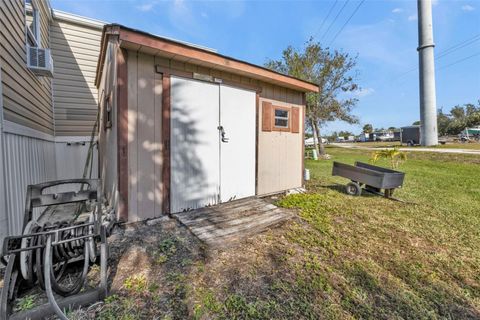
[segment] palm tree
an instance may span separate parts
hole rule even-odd
[[[393,169],[397,169],[399,165],[403,162],[407,160],[407,155],[406,153],[401,151],[397,148],[395,146],[395,148],[376,151],[372,154],[371,162],[375,163],[381,159],[385,159],[390,161],[391,168]]]

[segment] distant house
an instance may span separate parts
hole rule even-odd
[[[311,138],[305,139],[305,146],[308,147],[313,147],[314,145],[314,139],[312,136]],[[321,138],[323,144],[328,143],[328,140],[324,138]]]
[[[34,0],[18,1],[4,0],[0,2],[0,204],[0,235],[21,233],[26,189],[26,185],[50,180],[82,177],[88,145],[97,116],[98,94],[94,82],[103,23],[98,21],[59,11],[52,9],[48,1]]]

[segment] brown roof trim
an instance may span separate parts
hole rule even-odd
[[[160,51],[164,54],[174,56],[173,59],[178,58],[189,61],[194,64],[201,64],[213,68],[218,68],[222,70],[237,74],[241,74],[249,77],[271,83],[278,83],[284,86],[303,92],[318,92],[318,85],[308,82],[270,70],[266,68],[197,47],[188,45],[183,43],[153,35],[145,32],[133,29],[116,24],[104,26],[100,59],[97,68],[97,72],[95,84],[98,85],[103,67],[104,53],[108,35],[113,34],[118,35],[121,42],[137,44],[143,47],[148,47]]]

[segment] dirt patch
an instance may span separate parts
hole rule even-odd
[[[84,319],[131,319],[148,319],[169,317],[179,319],[188,317],[188,307],[186,303],[187,285],[186,277],[194,266],[203,263],[205,255],[203,245],[186,229],[175,220],[166,217],[158,220],[153,226],[142,223],[128,225],[118,230],[109,239],[110,244],[109,275],[110,296],[103,303],[99,303],[95,308],[89,308],[87,312],[80,310],[74,315]]]
[[[188,286],[187,277],[193,267],[204,263],[205,259],[204,249],[201,243],[184,227],[174,219],[165,217],[158,220],[152,225],[141,223],[125,225],[116,228],[114,232],[109,238],[109,268],[108,273],[109,297],[103,302],[99,302],[87,308],[71,311],[66,315],[71,319],[156,319],[160,318],[183,319],[187,318],[189,313],[186,298]],[[25,293],[16,300],[16,310],[24,310],[46,302],[45,293],[36,288]],[[93,265],[88,276],[88,288],[96,287],[99,283],[99,266]]]

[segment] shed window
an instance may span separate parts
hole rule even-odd
[[[30,0],[25,0],[26,24],[26,44],[33,47],[41,47],[41,42],[40,21],[40,16],[39,11],[34,1]]]
[[[275,109],[275,127],[282,128],[289,128],[289,111],[284,109]]]
[[[103,110],[103,127],[105,131],[112,128],[112,93],[109,94],[104,96],[104,91],[102,91],[100,100],[101,102],[103,98],[103,107],[102,112]]]

